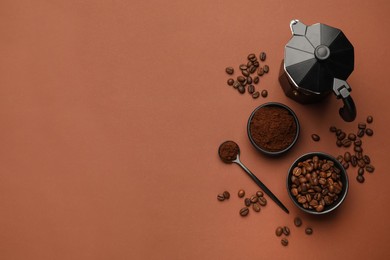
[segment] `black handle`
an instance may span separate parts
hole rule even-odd
[[[351,122],[356,118],[356,109],[355,104],[351,96],[347,96],[347,97],[342,99],[344,104],[344,106],[343,107],[339,109],[339,113],[341,117],[342,117],[344,121]]]

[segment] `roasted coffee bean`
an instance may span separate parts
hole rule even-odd
[[[282,235],[283,233],[283,228],[279,226],[279,227],[276,228],[275,233],[277,237],[278,235],[278,237]]]
[[[287,238],[283,238],[281,239],[281,243],[283,246],[287,246],[288,244],[288,239]]]
[[[249,94],[253,94],[255,92],[255,88],[254,85],[249,85],[248,88],[248,92]]]
[[[227,67],[225,70],[227,74],[232,75],[234,73],[234,69],[231,67]]]
[[[359,168],[358,171],[358,175],[364,175],[364,168]]]
[[[249,198],[245,198],[244,202],[245,206],[249,207],[251,204],[251,200]]]
[[[248,77],[250,74],[251,73],[247,70],[242,70],[242,75],[246,77]]]
[[[257,202],[252,205],[252,209],[256,212],[260,212],[261,208],[259,203]]]
[[[365,129],[366,128],[366,124],[362,122],[358,123],[358,128],[361,129]]]
[[[366,120],[367,122],[367,123],[371,124],[373,121],[373,117],[372,116],[368,116]]]
[[[352,155],[351,158],[351,165],[354,167],[358,166],[357,165],[357,160],[358,160],[356,156],[354,155]]]
[[[359,159],[357,165],[359,166],[357,167],[364,168],[366,164],[365,163],[363,159]]]
[[[247,64],[247,68],[252,67],[250,66],[254,66],[253,65],[252,61],[248,61]]]
[[[362,152],[355,152],[355,154],[358,160],[360,160],[364,157],[363,156]]]
[[[261,61],[265,61],[266,59],[266,53],[265,52],[261,52],[259,56],[259,58]]]
[[[346,162],[350,162],[351,160],[351,156],[350,152],[345,152],[344,155],[344,159]]]
[[[225,199],[229,199],[230,197],[230,193],[228,191],[224,191],[223,194],[223,195]]]
[[[247,70],[248,68],[248,66],[244,64],[242,64],[239,66],[240,70]]]
[[[260,67],[257,69],[257,73],[259,76],[263,76],[264,74],[264,69],[261,67]]]
[[[294,222],[294,223],[296,227],[300,227],[302,225],[302,221],[299,217],[295,217]]]
[[[344,169],[348,169],[349,167],[349,163],[348,162],[344,162],[346,163],[342,163],[344,164],[342,165]]]
[[[284,226],[283,229],[283,234],[287,236],[290,234],[290,229],[286,226]]]
[[[337,137],[337,139],[342,141],[346,136],[346,133],[345,132],[341,132]]]
[[[372,136],[373,134],[373,130],[370,128],[366,128],[365,130],[365,134],[368,136]]]
[[[297,188],[292,188],[291,191],[292,195],[296,197],[299,193]]]
[[[235,81],[233,85],[233,88],[238,89],[238,88],[241,84],[237,81]]]
[[[248,60],[252,61],[257,59],[255,54],[251,53],[253,54],[249,54],[247,58],[248,58]]]
[[[224,201],[225,199],[224,195],[223,194],[219,194],[218,193],[217,198],[219,201]]]
[[[337,146],[340,147],[342,146],[342,141],[341,140],[337,140],[336,143]]]
[[[250,199],[251,203],[256,203],[258,201],[258,197],[256,195],[252,195]]]
[[[264,71],[264,73],[268,73],[269,71],[269,66],[268,65],[264,65],[263,69]]]
[[[305,229],[305,232],[307,235],[311,235],[313,233],[313,229],[309,227]]]
[[[258,201],[261,206],[266,206],[267,202],[266,198],[264,197],[258,197]]]
[[[257,191],[256,194],[256,196],[261,197],[265,196],[264,195],[262,191]]]
[[[363,137],[365,132],[364,129],[359,129],[357,133],[357,136],[361,138],[362,137]]]
[[[362,144],[362,143],[361,139],[358,139],[358,138],[354,141],[354,145],[357,146],[361,146]]]
[[[330,132],[336,133],[337,129],[335,126],[330,126],[329,131],[330,129]]]
[[[359,183],[363,183],[365,180],[364,176],[362,175],[357,175],[356,179]]]
[[[316,134],[312,134],[311,137],[313,141],[318,142],[320,140],[320,136]]]
[[[373,165],[369,164],[365,166],[365,170],[370,173],[373,173],[375,171],[375,167]]]
[[[354,151],[359,153],[363,152],[363,150],[361,146],[355,146],[354,149]]]
[[[245,191],[242,189],[241,188],[238,192],[238,196],[239,198],[243,198],[245,195]]]
[[[255,91],[252,95],[253,98],[256,99],[260,96],[260,93],[257,91]]]
[[[362,159],[363,159],[366,164],[370,164],[371,161],[369,156],[368,155],[364,155]]]
[[[258,64],[256,67],[256,62],[252,67],[251,66],[249,70],[250,74],[254,74],[252,73],[256,72]]]
[[[353,142],[349,139],[346,139],[342,140],[342,145],[345,147],[350,147],[352,143]]]
[[[234,84],[234,79],[230,78],[229,78],[227,82],[228,85],[231,86]]]
[[[268,96],[268,91],[266,90],[262,90],[261,92],[261,96],[265,98],[266,97]]]
[[[349,133],[348,135],[348,139],[352,141],[355,141],[356,139],[356,135],[352,133]]]
[[[246,78],[243,76],[238,76],[237,79],[237,81],[241,83],[246,81]]]
[[[315,208],[317,212],[320,212],[324,210],[324,205],[321,204],[319,205]]]
[[[252,77],[248,76],[250,77],[247,77],[247,84],[252,84],[253,80]]]
[[[336,158],[338,162],[343,163],[344,161],[344,157],[342,155],[338,155],[340,156],[336,156],[338,157]]]
[[[239,214],[243,217],[247,216],[249,213],[249,208],[247,207],[242,208],[239,212]]]
[[[257,76],[256,75],[253,79],[254,84],[258,84],[259,82],[259,77]]]
[[[239,93],[244,94],[245,92],[245,87],[241,85],[238,87],[238,89]]]

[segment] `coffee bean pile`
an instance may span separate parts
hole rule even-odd
[[[336,145],[339,147],[353,147],[353,151],[347,151],[342,155],[337,156],[337,160],[342,164],[345,169],[348,169],[350,166],[358,168],[356,180],[360,183],[362,183],[365,181],[364,172],[373,173],[375,168],[371,163],[371,158],[363,151],[362,140],[364,136],[373,136],[374,132],[371,128],[367,127],[367,124],[371,124],[373,121],[373,117],[369,115],[366,119],[366,123],[364,122],[358,122],[358,128],[356,133],[351,133],[347,134],[342,130],[334,126],[329,127],[331,132],[335,133],[336,139]]]
[[[228,191],[224,191],[224,192],[217,195],[217,199],[220,201],[228,200],[230,197],[230,193]]]
[[[257,58],[256,55],[252,53],[247,56],[247,63],[240,64],[239,68],[241,75],[237,76],[236,79],[230,78],[227,80],[227,84],[235,89],[237,89],[240,94],[247,92],[255,99],[259,97],[260,95],[265,98],[268,96],[268,91],[264,89],[261,92],[257,91],[255,85],[259,84],[260,80],[260,77],[269,72],[269,66],[267,65],[261,66],[258,60],[265,62],[266,58],[266,53],[262,51],[259,55],[259,60]],[[227,67],[225,70],[228,75],[233,75],[235,71],[233,67]]]
[[[264,193],[261,191],[257,191],[256,194],[253,195],[244,199],[245,208],[244,206],[239,212],[242,217],[248,216],[250,207],[252,207],[252,210],[256,212],[260,212],[261,211],[261,207],[263,207],[267,205],[267,201],[265,197],[264,198]],[[241,198],[243,198],[245,196],[245,192],[244,190],[240,190],[237,195]]]
[[[341,170],[337,168],[332,160],[321,159],[317,156],[312,156],[314,157],[298,163],[297,166],[293,169],[291,177],[290,176],[291,183],[289,188],[291,193],[299,204],[301,204],[303,208],[316,210],[317,212],[321,212],[327,207],[331,206],[337,199],[343,188],[343,184],[340,178],[340,174]]]
[[[287,246],[289,242],[287,238],[287,236],[289,236],[291,232],[289,227],[287,226],[278,226],[275,231],[275,235],[278,237],[279,237],[283,236],[281,240],[281,244],[284,246]],[[297,228],[298,227],[302,226],[302,221],[299,217],[295,217],[294,220],[294,224]],[[313,229],[311,227],[307,227],[305,230],[305,232],[307,235],[311,235],[313,233]]]

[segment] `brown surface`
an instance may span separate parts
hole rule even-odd
[[[389,140],[388,136],[390,107],[388,81],[390,5],[387,1],[277,1],[24,1],[2,0],[0,7],[0,259],[298,259],[335,259],[389,259],[390,213],[388,199],[390,195]],[[284,45],[290,38],[289,23],[295,17],[307,24],[321,22],[341,28],[355,47],[355,70],[349,79],[358,111],[357,121],[349,124],[342,122],[336,113],[341,103],[334,98],[318,106],[303,106],[285,98],[277,81]],[[348,131],[355,131],[357,122],[362,120],[369,114],[374,115],[374,137],[365,139],[364,147],[376,167],[375,173],[367,176],[365,184],[357,184],[355,170],[349,172],[351,183],[346,201],[335,213],[327,217],[313,218],[298,211],[288,197],[285,186],[285,176],[290,163],[300,154],[313,150],[324,151],[336,155],[340,153],[328,128],[332,123]],[[251,147],[246,134],[246,121],[254,108],[266,101],[279,101],[291,107],[300,119],[302,130],[297,146],[283,158],[269,159],[259,154]],[[217,148],[226,139],[233,139],[240,145],[243,162],[284,202],[291,212],[288,216],[271,201],[258,215],[252,212],[244,219],[237,214],[243,202],[235,196],[238,189],[244,188],[249,195],[258,189],[237,165],[225,165],[218,159]],[[266,51],[270,72],[259,85],[269,91],[269,97],[253,100],[247,95],[241,96],[226,85],[225,67],[230,65],[236,68],[249,52],[257,52]],[[288,247],[282,247],[274,232],[277,225],[288,225],[291,230]],[[215,196],[227,189],[232,195],[229,201],[220,203]],[[293,218],[298,215],[302,217],[304,224],[300,229],[293,226]],[[304,234],[304,227],[313,226],[314,234],[310,237]],[[316,143],[311,140],[311,133],[320,134],[321,141]]]

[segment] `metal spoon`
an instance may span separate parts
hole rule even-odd
[[[277,197],[257,178],[240,160],[240,151],[239,147],[235,142],[231,141],[227,141],[223,143],[222,143],[219,148],[219,155],[222,161],[226,163],[234,163],[238,164],[265,193],[282,209],[287,213],[289,213],[288,209],[287,209]],[[230,149],[231,151],[228,150],[227,152],[231,152],[230,157],[228,158],[223,157],[222,154],[226,149]],[[233,157],[236,156],[235,158]]]

